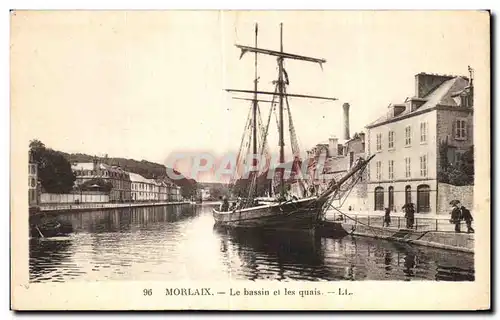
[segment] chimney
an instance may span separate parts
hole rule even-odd
[[[349,103],[344,103],[343,105],[343,109],[344,127],[344,138],[345,140],[349,140],[350,139],[349,126],[349,107],[350,107]]]
[[[100,168],[99,167],[99,161],[97,157],[94,157],[93,160],[93,170],[98,174]]]
[[[420,73],[415,76],[415,96],[418,98],[423,98],[435,89],[446,81],[454,78],[454,76],[440,75],[434,74]]]
[[[338,155],[338,138],[334,137],[330,138],[329,139],[329,150],[328,148],[329,157],[337,157]]]

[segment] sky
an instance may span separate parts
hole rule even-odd
[[[414,75],[420,72],[468,76],[467,65],[476,69],[476,77],[490,70],[481,69],[490,53],[477,48],[487,48],[485,32],[489,32],[488,25],[476,23],[485,19],[484,14],[476,12],[388,12],[328,11],[316,12],[268,11],[60,11],[17,11],[11,17],[11,123],[17,133],[27,142],[35,137],[56,150],[147,160],[163,164],[171,154],[182,151],[202,151],[220,155],[238,149],[250,104],[246,101],[231,99],[237,95],[224,92],[225,88],[252,89],[254,73],[253,54],[247,54],[240,59],[240,52],[233,44],[254,45],[254,23],[259,25],[258,47],[279,50],[280,27],[282,21],[284,51],[328,60],[322,69],[316,64],[291,60],[284,63],[291,82],[287,92],[334,97],[340,99],[334,102],[291,98],[290,105],[301,149],[306,150],[332,136],[342,137],[342,103],[349,102],[351,135],[384,113],[390,103],[403,101],[414,94]],[[259,55],[259,89],[272,92],[277,73],[277,66],[275,57]],[[261,104],[263,118],[267,119],[269,107]],[[276,136],[270,136],[270,146],[277,146]],[[277,133],[275,126],[269,129]]]

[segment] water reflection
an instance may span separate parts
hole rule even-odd
[[[405,280],[474,281],[474,264],[473,255],[415,246],[359,237],[326,238],[312,232],[298,231],[270,231],[230,230],[213,227],[213,220],[210,206],[181,206],[138,208],[127,208],[116,210],[61,214],[59,218],[71,223],[75,231],[69,238],[30,240],[30,280],[35,281],[142,280],[179,280],[184,279],[226,281],[231,279],[292,281],[296,280],[319,281],[346,280]]]

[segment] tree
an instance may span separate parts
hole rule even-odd
[[[42,187],[46,192],[53,193],[69,193],[73,188],[75,177],[71,169],[71,165],[64,155],[59,152],[46,147],[41,141],[35,139],[35,140],[30,141],[30,152],[38,168],[38,179],[40,182]]]
[[[470,185],[474,184],[474,151],[472,146],[465,152],[462,155],[459,162],[455,164],[450,163],[448,159],[448,151],[449,147],[447,141],[441,142],[439,147],[440,161],[440,169],[438,172],[438,181],[444,183],[460,186]]]

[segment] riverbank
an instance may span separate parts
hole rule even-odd
[[[180,201],[176,202],[158,202],[150,203],[152,202],[132,203],[93,203],[71,204],[44,204],[39,207],[39,212],[48,213],[77,212],[85,211],[102,210],[108,210],[122,208],[147,207],[163,206],[178,205],[182,205],[191,204],[191,201]]]

